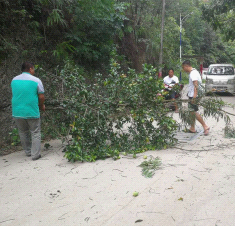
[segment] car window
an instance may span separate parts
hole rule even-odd
[[[210,67],[208,71],[208,74],[211,75],[234,75],[234,68],[231,66],[212,66],[214,67]]]

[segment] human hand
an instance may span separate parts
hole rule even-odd
[[[44,103],[41,107],[40,105],[40,110],[45,112],[45,105]]]

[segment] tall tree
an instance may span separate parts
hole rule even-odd
[[[161,29],[161,37],[160,48],[159,63],[159,78],[162,78],[162,69],[163,53],[163,45],[164,33],[165,17],[165,0],[163,0],[162,3],[163,7],[162,8],[162,14]]]
[[[72,27],[66,35],[66,40],[71,41],[71,45],[74,46],[73,56],[77,63],[84,65],[87,65],[91,67],[98,67],[104,63],[109,62],[110,54],[113,48],[113,40],[115,35],[119,31],[123,24],[125,7],[121,4],[116,4],[114,0],[101,0],[97,1],[89,0],[81,0],[74,4],[71,9],[73,16],[71,22]]]
[[[234,30],[235,22],[235,1],[233,0],[211,0],[209,1],[205,3],[207,4],[203,4],[202,7],[203,14],[206,20],[211,23],[215,30],[220,29],[221,32],[223,32],[227,40],[234,40],[235,38],[235,28]]]

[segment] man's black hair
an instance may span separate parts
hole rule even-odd
[[[190,60],[185,60],[182,64],[182,65],[186,65],[191,66],[191,64]]]
[[[25,62],[22,64],[21,71],[24,72],[29,72],[30,70],[30,68],[34,68],[34,64],[33,63]]]
[[[174,70],[175,69],[171,68],[167,71],[169,72],[171,69],[174,73]]]

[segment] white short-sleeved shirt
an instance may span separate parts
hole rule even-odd
[[[194,86],[193,81],[198,81],[198,84],[201,84],[202,80],[201,81],[201,77],[198,71],[194,68],[193,68],[189,75],[189,84],[188,93],[188,97],[193,97],[194,95]]]
[[[173,80],[175,83],[179,83],[179,80],[177,76],[175,76],[174,74],[172,78],[169,77],[169,75],[165,77],[163,81],[164,81],[164,83],[168,85],[172,83]]]

